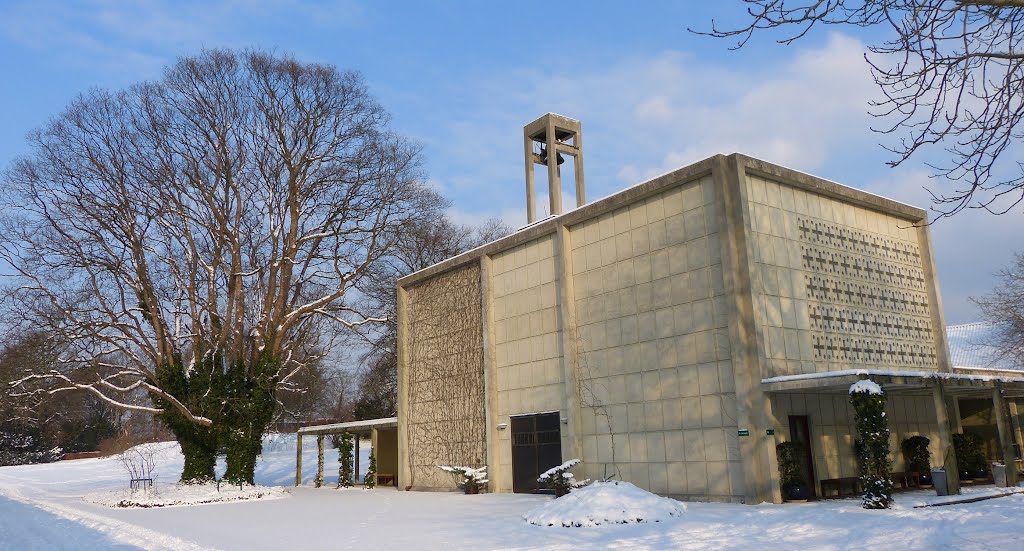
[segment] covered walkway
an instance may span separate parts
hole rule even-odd
[[[904,400],[913,399],[909,404],[929,405],[927,415],[934,415],[935,434],[938,438],[937,454],[933,455],[933,467],[943,467],[947,473],[959,473],[951,435],[962,432],[958,399],[983,399],[990,402],[998,431],[999,453],[1005,465],[1018,467],[1007,469],[1006,486],[1016,486],[1019,464],[1018,451],[1024,443],[1018,413],[1017,402],[1024,397],[1024,377],[1006,374],[943,373],[912,371],[878,370],[855,370],[850,370],[794,375],[762,379],[762,389],[774,397],[773,402],[785,397],[809,393],[820,395],[844,395],[839,400],[843,404],[850,385],[861,379],[869,378],[880,385],[890,395]],[[957,495],[960,490],[959,476],[947,476],[948,493]],[[903,421],[898,414],[890,423]],[[922,416],[923,411],[907,412]]]
[[[371,454],[375,458],[377,471],[375,481],[379,485],[388,485],[393,486],[397,484],[398,453],[397,446],[397,417],[302,427],[297,430],[296,455],[296,469],[295,486],[302,485],[302,453],[304,436],[315,435],[317,439],[318,455],[316,486],[322,486],[324,467],[324,440],[326,436],[346,433],[354,435],[354,473],[360,473],[359,456],[360,441],[367,436],[371,442]],[[356,484],[360,483],[357,476]]]

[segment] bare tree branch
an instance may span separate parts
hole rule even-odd
[[[713,21],[710,32],[692,31],[711,36],[736,39],[735,49],[745,46],[756,32],[782,28],[792,30],[777,42],[787,45],[803,37],[818,24],[883,29],[891,37],[868,47],[865,58],[883,96],[870,104],[872,113],[883,124],[874,131],[900,137],[886,147],[894,156],[887,164],[897,167],[926,148],[941,147],[950,161],[928,164],[936,178],[943,179],[952,190],[932,193],[933,209],[941,219],[969,208],[980,208],[997,215],[1008,212],[1024,202],[1024,164],[1017,160],[1022,137],[1021,122],[1024,115],[1024,2],[1013,0],[746,0],[749,23],[733,30],[721,28]]]

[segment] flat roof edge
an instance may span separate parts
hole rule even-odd
[[[868,208],[904,218],[915,224],[928,223],[928,212],[923,209],[873,193],[766,161],[740,153],[734,153],[729,157],[734,157],[743,168],[767,177],[781,180],[781,182],[831,197],[838,198]]]
[[[558,225],[573,225],[636,201],[665,189],[710,173],[714,163],[725,156],[720,153],[702,160],[653,178],[583,205],[567,212],[538,221],[511,234],[398,279],[397,284],[401,287],[409,286],[443,272],[463,265],[482,256],[496,253],[555,232]]]
[[[364,429],[397,427],[398,421],[397,417],[389,417],[369,420],[338,423],[301,427],[296,432],[301,435],[322,433],[338,431],[339,432],[349,429],[357,430]]]
[[[836,182],[736,152],[728,155],[716,154],[696,162],[647,180],[564,213],[538,221],[511,234],[402,277],[397,280],[398,287],[407,287],[446,271],[462,266],[485,255],[490,255],[555,232],[558,225],[573,225],[649,196],[668,188],[708,174],[718,162],[731,159],[746,173],[762,176],[784,184],[902,218],[915,225],[928,222],[928,214],[926,210]]]

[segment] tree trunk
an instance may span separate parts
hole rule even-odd
[[[276,382],[273,378],[279,364],[272,360],[261,358],[251,365],[240,363],[233,366],[229,371],[225,388],[227,397],[225,415],[223,421],[224,441],[227,453],[227,469],[223,478],[235,484],[243,483],[254,484],[254,478],[256,462],[262,450],[262,439],[273,418],[276,403],[273,393]]]
[[[180,435],[176,435],[184,456],[184,464],[181,476],[180,482],[186,484],[203,483],[215,480],[216,446],[211,447],[206,443],[199,441],[191,441]]]
[[[226,439],[227,461],[227,470],[222,478],[234,484],[254,484],[254,477],[256,462],[262,450],[262,431],[252,431],[240,429],[230,431]]]
[[[159,417],[166,427],[173,433],[181,448],[184,460],[180,483],[188,484],[205,483],[215,480],[215,468],[218,446],[217,434],[215,429],[194,424],[175,411],[169,411]]]

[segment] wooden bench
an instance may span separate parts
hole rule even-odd
[[[379,473],[375,475],[376,479],[376,484],[380,486],[393,485],[395,484],[395,475]]]
[[[839,498],[859,495],[861,492],[859,477],[840,477],[842,478],[824,479],[820,481],[822,496],[823,499],[834,498]],[[834,490],[836,495],[831,495]],[[848,489],[848,493],[843,492]]]
[[[917,472],[892,472],[890,478],[893,482],[894,488],[899,484],[899,489],[906,490],[912,488],[921,488],[920,474]]]

